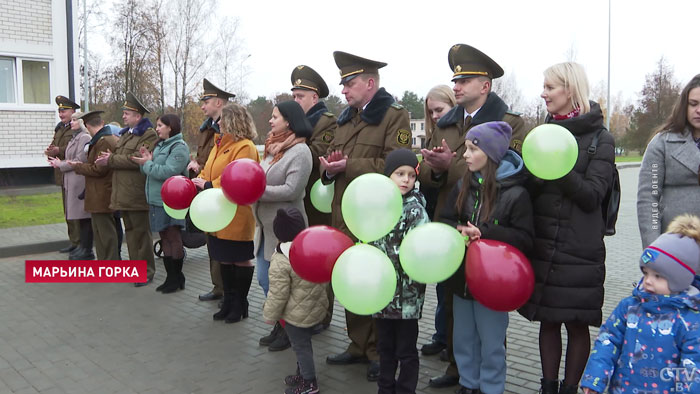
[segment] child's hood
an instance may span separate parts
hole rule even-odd
[[[500,181],[513,176],[521,172],[523,168],[524,163],[521,157],[515,152],[509,149],[501,161],[497,170],[496,175],[496,179]]]
[[[292,243],[293,242],[284,242],[279,245],[279,249],[283,255],[289,259],[290,250]]]
[[[692,284],[689,289],[678,294],[666,295],[659,295],[648,293],[642,289],[642,279],[634,289],[633,294],[640,302],[643,309],[648,312],[653,313],[657,313],[664,310],[689,309],[700,313],[700,277],[696,276]]]

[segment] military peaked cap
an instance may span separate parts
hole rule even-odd
[[[364,73],[377,73],[380,68],[385,67],[387,63],[375,61],[340,51],[335,51],[333,54],[335,62],[340,71],[341,80],[340,84],[346,83],[353,79],[357,76]]]
[[[201,96],[200,95],[200,100],[204,101],[210,98],[216,97],[225,100],[236,97],[236,95],[232,93],[227,92],[217,87],[204,77],[203,82],[203,92]]]
[[[320,99],[328,96],[329,92],[327,85],[321,76],[314,70],[310,67],[304,65],[300,65],[295,67],[291,74],[292,90],[299,89],[315,91],[318,95]]]
[[[503,69],[493,60],[485,54],[472,46],[465,44],[455,44],[450,49],[448,55],[448,60],[450,67],[454,73],[452,81],[460,79],[478,76],[485,76],[491,79],[499,78],[504,74]]]
[[[100,110],[94,110],[96,111],[92,111],[85,113],[81,114],[76,118],[81,119],[82,119],[84,123],[86,123],[92,119],[101,116],[99,115],[105,112]]]
[[[142,115],[146,113],[151,113],[131,92],[127,92],[126,98],[125,102],[122,107],[123,110],[129,110],[133,111],[138,112]]]
[[[79,109],[81,105],[79,105],[68,98],[64,96],[58,95],[55,99],[56,104],[57,104],[59,109]]]

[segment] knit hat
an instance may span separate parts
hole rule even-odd
[[[297,137],[309,138],[312,134],[312,127],[307,118],[301,106],[296,101],[285,101],[276,105],[280,113],[289,124],[289,127]]]
[[[644,267],[648,267],[661,274],[668,282],[669,290],[674,293],[681,292],[689,288],[694,278],[700,267],[700,247],[695,239],[680,234],[670,233],[664,233],[657,238],[654,242],[645,249],[640,259],[640,268]]]
[[[273,221],[273,231],[278,240],[283,243],[286,242],[291,242],[300,232],[306,228],[306,224],[302,213],[296,208],[291,207],[285,209],[281,208],[277,210],[277,214]]]
[[[505,155],[510,145],[510,141],[512,133],[512,128],[508,123],[501,121],[494,121],[480,124],[473,127],[467,132],[466,140],[469,140],[480,149],[493,161],[498,164]]]
[[[418,161],[415,153],[410,150],[405,148],[394,150],[388,154],[385,160],[384,175],[389,176],[398,168],[402,166],[407,165],[416,170],[416,175],[418,172]]]

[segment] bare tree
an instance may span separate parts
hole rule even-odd
[[[519,111],[523,111],[525,106],[523,96],[521,91],[517,85],[516,75],[511,72],[500,78],[493,80],[492,91],[496,93],[512,110]]]
[[[159,98],[158,102],[160,114],[165,113],[165,69],[167,53],[167,33],[164,9],[164,0],[155,0],[153,6],[153,11],[150,17],[150,36],[153,42],[153,50],[157,68]]]

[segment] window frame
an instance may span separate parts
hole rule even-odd
[[[13,53],[0,52],[0,56],[14,59],[14,90],[16,101],[13,103],[0,103],[0,110],[33,111],[55,111],[56,104],[52,101],[55,96],[53,86],[54,78],[54,60],[52,56],[32,55],[25,55]],[[38,104],[32,103],[28,104],[24,102],[23,69],[22,64],[24,60],[29,61],[44,62],[48,63],[49,71],[49,103],[45,104]]]

